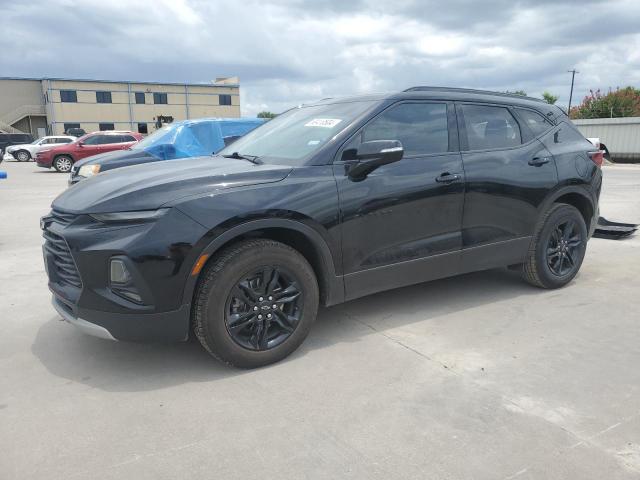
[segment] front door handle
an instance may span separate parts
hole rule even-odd
[[[448,172],[445,172],[435,178],[436,182],[449,184],[460,180],[461,178],[462,177],[458,174],[452,174]]]
[[[530,160],[529,160],[528,164],[532,166],[540,166],[550,162],[550,158],[548,157],[535,157]]]

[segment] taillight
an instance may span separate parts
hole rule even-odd
[[[598,150],[596,151],[588,152],[588,154],[591,160],[599,167],[601,167],[603,163],[604,159],[604,150]]]

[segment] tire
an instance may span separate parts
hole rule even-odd
[[[15,152],[14,156],[18,161],[22,162],[31,160],[31,156],[29,152],[25,150],[20,150],[16,152]]]
[[[549,289],[559,288],[570,282],[577,274],[584,258],[588,237],[586,226],[583,217],[575,207],[565,204],[554,204],[540,221],[530,245],[522,271],[523,277],[530,284],[537,287]]]
[[[194,333],[205,349],[219,360],[229,365],[241,368],[256,368],[282,360],[298,348],[306,337],[316,317],[319,301],[318,283],[312,268],[304,257],[291,247],[275,241],[263,239],[241,241],[227,248],[210,260],[198,284],[192,315]]]
[[[53,162],[53,166],[55,170],[61,173],[69,173],[71,170],[73,164],[73,160],[70,156],[62,155],[55,158]]]

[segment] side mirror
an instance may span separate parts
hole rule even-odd
[[[84,145],[84,142],[78,142],[78,146],[81,147],[85,146]]]
[[[364,179],[370,172],[381,166],[396,162],[402,159],[404,152],[401,142],[394,140],[376,140],[365,142],[359,145],[355,154],[356,163],[351,165],[348,170],[348,176],[353,179],[360,180]]]

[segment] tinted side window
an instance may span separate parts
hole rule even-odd
[[[399,140],[403,146],[405,156],[447,152],[449,145],[447,118],[447,105],[442,103],[405,103],[392,107],[384,112],[365,127],[362,141],[381,140]]]
[[[96,145],[100,143],[100,138],[101,140],[102,135],[96,135],[89,137],[84,140],[83,143],[87,145]]]
[[[493,149],[513,147],[521,144],[521,135],[519,126],[507,108],[481,105],[470,105],[466,104],[461,106],[463,114],[469,150],[476,150]]]
[[[108,144],[119,143],[123,142],[122,137],[121,135],[103,135],[105,136],[101,136],[101,138],[99,142],[99,144]]]
[[[66,138],[58,138],[56,143],[64,144],[73,142],[72,141],[72,139]]]
[[[123,142],[135,142],[136,140],[135,138],[129,135],[122,135],[120,141]]]
[[[523,109],[516,109],[517,113],[520,118],[531,130],[536,137],[551,128],[553,125],[549,122],[540,114],[531,110]]]

